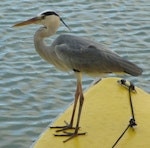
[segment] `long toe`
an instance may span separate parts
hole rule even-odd
[[[55,131],[58,132],[64,131],[70,129],[74,129],[76,128],[71,125],[73,124],[68,124],[68,122],[64,121],[66,125],[62,126],[52,126],[49,128],[56,128],[60,129]]]
[[[68,141],[77,136],[81,135],[85,135],[86,133],[87,132],[81,133],[73,132],[75,133],[68,133],[68,134],[70,137],[63,141],[64,143]]]
[[[62,142],[66,142],[75,137],[81,135],[85,135],[86,133],[87,132],[79,133],[75,130],[75,132],[71,133],[73,132],[68,132],[64,131],[63,134],[54,134],[54,136],[69,136],[69,138],[68,138]]]

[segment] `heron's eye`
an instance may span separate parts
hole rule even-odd
[[[45,15],[41,15],[41,19],[45,19],[46,16]]]

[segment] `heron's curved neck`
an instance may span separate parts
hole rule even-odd
[[[37,30],[34,36],[34,43],[36,51],[38,52],[40,56],[46,60],[48,60],[46,56],[48,55],[47,51],[48,52],[52,51],[47,49],[52,47],[51,46],[47,46],[44,41],[44,38],[54,35],[53,34],[57,31],[53,30],[52,31],[50,30],[48,29],[50,28],[42,27],[41,28]]]
[[[48,37],[53,35],[56,31],[53,31],[48,28],[44,27],[40,27],[42,28],[39,28],[36,32],[34,36],[34,42],[36,50],[39,50],[39,48],[42,48],[46,46],[44,43],[44,38]]]

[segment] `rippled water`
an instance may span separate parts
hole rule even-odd
[[[51,65],[48,64],[38,56],[34,49],[33,40],[33,35],[39,26],[35,26],[33,25],[20,28],[12,28],[11,26],[17,22],[30,18],[36,15],[40,12],[47,9],[52,9],[57,11],[61,15],[72,30],[72,32],[79,36],[84,36],[96,41],[104,43],[113,50],[142,67],[144,71],[143,75],[137,78],[129,76],[124,77],[130,81],[131,80],[139,87],[150,93],[150,80],[150,15],[149,11],[150,5],[149,0],[128,0],[124,1],[120,0],[111,1],[89,0],[81,0],[79,1],[67,0],[63,2],[59,0],[45,0],[43,3],[43,0],[12,0],[1,0],[0,11],[1,9],[0,18],[0,95],[0,146],[4,148],[22,148],[29,147],[35,139],[49,123],[53,121],[58,114],[64,110],[73,99],[76,81],[73,74],[63,73],[57,70]],[[83,81],[85,89],[90,84],[93,79],[86,76]],[[58,34],[67,32],[67,29],[62,25],[59,29]],[[50,43],[55,37],[55,36],[48,40]]]

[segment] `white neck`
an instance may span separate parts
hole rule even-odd
[[[55,52],[55,47],[53,46],[47,46],[44,42],[44,38],[51,36],[56,32],[58,28],[60,23],[59,18],[55,19],[56,20],[52,19],[51,20],[46,22],[47,25],[44,25],[48,27],[42,27],[37,30],[34,36],[34,42],[35,48],[39,55],[48,62],[54,65],[58,68],[62,70],[67,70],[68,68],[64,65],[62,63],[58,58]]]
[[[52,49],[51,48],[51,46],[46,46],[44,42],[44,38],[51,36],[56,33],[57,30],[60,24],[60,18],[56,16],[48,16],[43,20],[41,22],[42,25],[43,23],[44,27],[39,28],[36,32],[34,36],[34,43],[36,50],[39,54],[40,56],[46,60],[47,60],[46,55],[46,51],[51,52]],[[48,49],[49,47],[50,49]]]
[[[45,60],[49,63],[54,65],[58,68],[63,70],[64,69],[66,68],[64,68],[62,69],[63,65],[62,67],[62,63],[60,63],[55,52],[55,48],[52,46],[47,46],[44,42],[44,38],[50,36],[54,34],[54,32],[47,31],[47,29],[45,28],[41,28],[35,33],[34,38],[34,42],[35,48],[39,55]]]
[[[46,52],[48,48],[51,48],[44,43],[44,38],[48,37],[54,34],[55,33],[50,31],[45,27],[41,27],[41,28],[37,30],[34,36],[34,42],[35,48],[39,55],[46,60],[47,60],[46,56]]]

